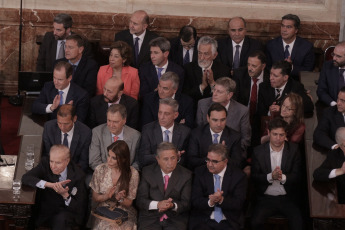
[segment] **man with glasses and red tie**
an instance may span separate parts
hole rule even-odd
[[[295,80],[299,80],[299,71],[311,71],[314,69],[315,59],[312,43],[296,35],[300,27],[300,20],[298,16],[292,14],[288,14],[282,17],[281,26],[281,36],[267,42],[266,46],[267,64],[267,68],[270,69],[272,65],[278,61],[286,60],[292,64],[292,68],[291,77]]]
[[[207,151],[208,147],[212,144],[219,143],[223,144],[227,147],[228,153],[230,158],[233,163],[242,168],[245,162],[245,157],[241,148],[241,134],[238,132],[226,126],[227,115],[227,111],[225,107],[218,103],[214,103],[209,107],[207,115],[207,119],[208,123],[204,125],[198,127],[192,131],[190,136],[189,147],[187,153],[188,164],[189,168],[193,170],[197,167],[205,164],[205,158],[207,155]]]
[[[137,169],[139,169],[136,160],[136,154],[139,147],[140,136],[140,132],[136,130],[125,125],[126,123],[127,112],[125,106],[121,104],[113,104],[108,108],[107,113],[107,122],[96,127],[92,131],[92,138],[91,143],[89,149],[89,166],[94,170],[99,164],[107,162],[108,151],[107,148],[109,146],[114,142],[118,140],[122,140],[126,142],[129,148],[130,152],[130,164]]]
[[[322,101],[325,105],[329,106],[333,106],[337,104],[337,99],[339,91],[345,84],[344,78],[345,64],[345,41],[344,41],[337,44],[332,54],[333,60],[328,61],[324,62],[320,75],[318,82],[317,94],[320,101]]]
[[[189,229],[194,230],[221,230],[225,229],[234,230],[239,230],[241,225],[240,221],[240,217],[243,211],[243,207],[246,196],[246,189],[247,179],[245,174],[238,168],[229,163],[228,155],[228,151],[225,145],[221,144],[213,144],[209,146],[207,155],[204,161],[206,161],[206,165],[199,167],[195,170],[195,175],[192,190],[192,209]]]
[[[187,229],[188,218],[190,207],[190,201],[192,182],[192,172],[182,166],[178,162],[179,156],[177,148],[171,142],[163,142],[158,145],[156,153],[156,158],[157,162],[143,168],[140,183],[138,188],[136,205],[139,209],[139,214],[138,223],[139,229],[155,229],[159,230],[166,229]]]

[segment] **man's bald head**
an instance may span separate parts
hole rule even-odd
[[[124,86],[123,80],[112,77],[113,78],[108,79],[104,86],[103,91],[104,100],[108,103],[112,103],[117,101],[121,96],[123,92]]]

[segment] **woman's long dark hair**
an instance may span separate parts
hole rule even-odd
[[[286,99],[289,98],[291,104],[294,109],[294,115],[292,121],[288,124],[286,132],[287,132],[288,137],[292,135],[301,124],[304,123],[304,110],[302,98],[300,95],[290,92],[292,93],[287,94],[285,98],[283,100],[281,104],[283,104]]]
[[[128,195],[129,189],[129,182],[131,178],[130,159],[130,152],[128,146],[126,142],[121,140],[117,140],[119,141],[114,142],[109,146],[107,148],[108,152],[110,151],[114,152],[116,156],[119,169],[121,173],[121,174],[117,182],[120,186],[119,191],[125,190],[127,195]]]

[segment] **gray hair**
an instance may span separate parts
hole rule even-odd
[[[127,114],[126,107],[124,105],[120,104],[114,104],[112,105],[108,108],[107,113],[109,113],[113,114],[117,112],[119,112],[122,118],[122,119],[126,119],[127,118]]]
[[[60,144],[56,144],[58,145],[54,145],[50,148],[49,155],[50,155],[54,152],[63,152],[66,156],[66,158],[70,159],[70,150],[67,146]]]
[[[161,76],[160,81],[171,81],[173,84],[173,89],[177,89],[179,85],[179,79],[178,75],[174,72],[168,71],[170,72],[166,72]]]
[[[339,146],[345,141],[345,127],[341,127],[337,129],[335,136],[336,141]]]
[[[159,101],[159,105],[163,104],[166,105],[171,106],[174,112],[178,112],[179,105],[177,101],[171,98],[163,98],[165,99],[160,99]]]
[[[157,147],[156,156],[160,157],[160,154],[164,151],[169,150],[173,150],[176,154],[177,157],[178,155],[178,150],[176,146],[172,143],[168,142],[161,142]]]
[[[212,48],[212,54],[215,54],[217,51],[218,45],[217,41],[209,36],[204,36],[199,39],[198,45],[197,47],[199,51],[199,46],[201,45],[205,45],[210,44]]]
[[[67,14],[61,13],[57,15],[54,18],[54,22],[59,24],[63,24],[63,26],[65,29],[70,28],[72,27],[73,21],[71,16]]]
[[[216,82],[217,85],[220,85],[224,87],[228,93],[233,92],[235,92],[236,88],[236,82],[230,78],[228,77],[222,77],[216,80]]]

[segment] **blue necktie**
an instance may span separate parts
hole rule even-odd
[[[160,80],[162,74],[161,73],[163,70],[163,68],[159,68],[158,66],[157,71],[158,80]]]
[[[213,140],[213,144],[218,144],[218,139],[217,139],[219,135],[220,134],[213,134],[214,138]]]
[[[285,48],[284,54],[284,58],[287,59],[290,55],[290,53],[288,47],[289,49],[289,45],[286,45]]]
[[[190,57],[189,50],[187,50],[183,60],[183,65],[184,65],[190,62]]]
[[[66,133],[64,133],[63,145],[66,145],[64,146],[69,147],[68,144],[68,138],[67,140],[68,134]]]
[[[166,142],[169,142],[169,135],[170,131],[169,130],[165,130],[164,133],[164,140],[162,141]]]
[[[63,91],[59,91],[60,101],[59,105],[62,105],[63,103],[63,95],[61,94],[65,93]]]
[[[339,81],[338,85],[339,91],[344,85],[345,87],[345,83],[343,74],[345,70],[345,69],[339,69]]]
[[[236,48],[234,58],[233,65],[233,69],[237,69],[240,65],[240,58],[239,51],[240,45],[236,45]]]
[[[139,42],[139,37],[136,37],[135,40],[134,49],[135,47],[135,57],[136,65],[138,65],[138,59],[139,51],[139,47],[138,40]]]
[[[218,223],[222,220],[223,216],[223,214],[221,208],[216,205],[214,207],[214,217],[215,221],[219,222]],[[220,183],[220,176],[216,174],[214,176],[215,179],[214,192],[217,192],[218,189],[221,190]]]

